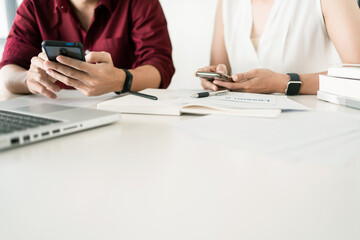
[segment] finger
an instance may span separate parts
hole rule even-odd
[[[111,53],[103,52],[91,52],[87,54],[85,58],[87,63],[112,63],[112,58],[110,54]]]
[[[45,67],[44,67],[42,63],[42,67],[40,67],[36,66],[40,64],[40,62],[36,63],[34,62],[33,65],[32,63],[28,72],[32,75],[35,74],[44,75],[44,79],[46,79],[54,84],[57,80],[53,78],[47,74],[46,73]],[[33,60],[32,61],[36,61],[34,60]],[[41,59],[40,61],[42,61]]]
[[[43,74],[39,75],[37,75],[34,79],[35,81],[39,83],[45,87],[49,90],[53,92],[58,92],[62,89],[57,85],[55,84],[56,80],[55,82],[50,81],[49,78],[50,77],[51,79],[51,76],[47,76],[49,75],[45,72]]]
[[[200,68],[196,71],[199,72],[216,72],[216,66],[208,66],[206,67]]]
[[[77,59],[72,58],[64,56],[58,56],[56,59],[58,62],[64,65],[80,71],[85,72],[89,72],[91,68],[90,68],[89,64]]]
[[[218,86],[234,91],[239,91],[244,92],[255,93],[254,84],[251,79],[250,81],[238,82],[227,82],[219,81],[215,83],[220,85]]]
[[[49,61],[45,61],[44,64],[48,74],[52,77],[58,80],[60,80],[59,78],[55,77],[54,76],[54,75],[49,74],[50,72],[53,73],[54,71],[48,71],[51,70],[55,70],[55,72],[61,73],[63,75],[72,79],[75,79],[81,81],[85,81],[87,74],[83,72],[68,66],[64,65],[63,64]],[[55,76],[59,76],[57,73]]]
[[[240,89],[239,88],[238,84],[240,83],[227,82],[223,81],[215,80],[213,83],[220,87],[224,87],[224,88],[232,90],[236,89]]]
[[[48,60],[48,58],[45,52],[40,52],[38,55],[38,57],[45,61],[46,60]]]
[[[46,75],[46,79],[51,82],[54,83],[56,83],[58,80],[54,78],[47,73],[46,74],[46,70],[44,74]]]
[[[212,66],[210,66],[206,67],[200,68],[196,71],[199,72],[211,72],[211,69],[215,69],[216,71],[216,67]]]
[[[46,73],[52,77],[65,84],[68,86],[72,87],[76,89],[86,89],[87,85],[86,85],[82,82],[76,79],[74,79],[70,77],[64,75],[56,71],[52,70],[48,70]]]
[[[40,59],[42,58],[37,57],[33,57],[31,60],[31,64],[37,67],[38,68],[45,70],[44,64],[44,60]]]
[[[35,94],[40,94],[53,99],[57,98],[57,95],[46,88],[46,87],[35,81],[29,81],[28,83],[28,87],[31,92]]]
[[[216,68],[216,72],[226,74],[228,73],[227,68],[225,64],[219,64]]]
[[[201,78],[201,84],[204,89],[208,90],[212,90],[216,91],[218,90],[218,86],[205,79]]]
[[[241,82],[249,80],[256,77],[256,75],[257,71],[255,70],[251,70],[251,71],[243,73],[235,74],[232,76],[233,81],[236,82]]]
[[[40,83],[40,84],[44,86],[50,90],[54,92],[57,92],[61,90],[60,87],[59,87],[55,84],[56,80],[55,80],[48,75],[46,73],[43,69],[39,68],[34,65],[32,65],[32,66],[28,72],[27,73],[27,78]]]

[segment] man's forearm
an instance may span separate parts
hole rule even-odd
[[[6,87],[9,92],[17,94],[25,94],[30,93],[30,92],[26,84],[26,82],[27,70],[19,66],[11,64],[12,65],[7,65],[3,67],[0,71],[0,80],[5,87]]]
[[[153,66],[149,65],[145,65],[129,71],[134,75],[134,80],[131,89],[133,91],[139,91],[148,88],[159,88],[161,83],[161,75],[159,71]]]

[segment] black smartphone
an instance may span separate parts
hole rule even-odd
[[[198,72],[197,71],[196,76],[200,78],[204,78],[210,81],[217,80],[226,81],[230,81],[231,83],[232,79],[231,76],[225,74],[212,72]]]
[[[57,62],[56,57],[60,55],[66,56],[69,57],[83,61],[85,61],[85,55],[83,45],[79,42],[75,42],[55,41],[43,41],[42,44],[42,48],[45,53],[50,61],[54,61]]]

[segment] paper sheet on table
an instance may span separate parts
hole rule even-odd
[[[35,105],[45,103],[61,105],[75,107],[96,107],[96,104],[115,97],[113,93],[103,95],[94,97],[89,97],[84,95],[77,91],[73,90],[63,90],[57,93],[57,99],[50,99],[44,96],[40,95],[28,95],[9,100],[5,102],[0,102],[0,108],[4,103],[8,107],[18,107],[30,105]]]
[[[180,128],[192,135],[206,139],[219,145],[219,149],[223,146],[228,146],[272,157],[290,160],[298,160],[329,164],[342,165],[351,160],[360,158],[360,115],[351,114],[336,112],[287,112],[283,114],[277,119],[262,119],[258,118],[254,119],[238,117],[220,116],[207,116],[177,123],[176,127]]]
[[[282,95],[258,94],[246,93],[231,92],[226,95],[214,96],[206,99],[206,100],[202,99],[198,99],[199,102],[206,101],[210,103],[218,103],[218,104],[222,103],[228,106],[233,106],[237,108],[256,109],[271,109],[294,110],[310,110],[305,106],[290,99],[286,96]]]

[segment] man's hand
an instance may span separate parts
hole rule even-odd
[[[233,82],[227,82],[216,80],[212,83],[222,87],[223,87],[232,91],[246,92],[253,93],[284,93],[285,90],[290,78],[287,74],[276,73],[270,70],[266,69],[255,69],[245,73],[235,74],[232,76]]]
[[[122,90],[125,80],[125,73],[121,69],[115,68],[110,54],[106,52],[91,52],[86,55],[86,62],[81,61],[63,56],[58,56],[57,59],[58,63],[49,61],[45,61],[44,65],[47,70],[46,72],[55,79],[62,82],[67,85],[73,87],[82,93],[87,96],[96,96],[111,92]]]
[[[33,57],[31,60],[31,64],[30,68],[27,72],[27,76],[26,83],[27,87],[31,93],[36,94],[41,94],[47,97],[52,98],[56,98],[56,94],[55,93],[61,91],[60,87],[55,84],[56,81],[57,80],[47,74],[44,65],[43,65],[47,58],[45,53],[40,53],[37,57]]]

